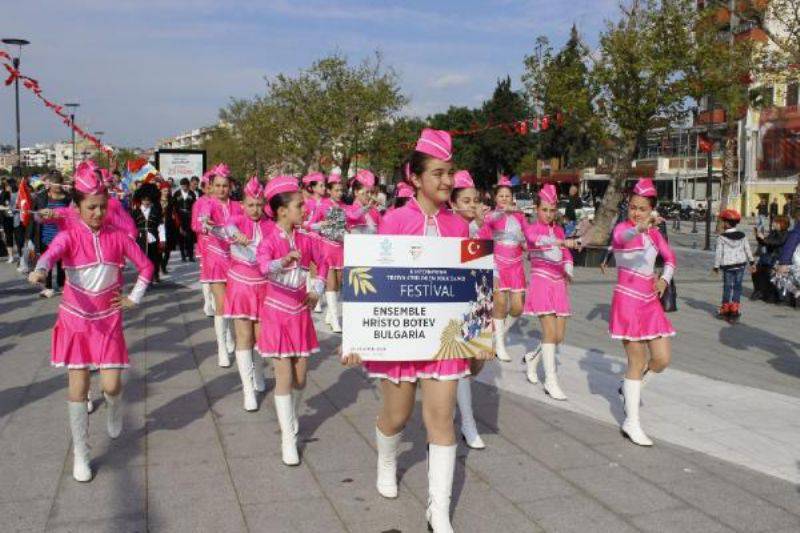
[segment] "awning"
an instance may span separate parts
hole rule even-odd
[[[558,173],[548,176],[544,176],[538,177],[534,174],[523,175],[521,178],[522,183],[536,184],[557,183],[579,184],[581,180],[580,175],[572,173]]]

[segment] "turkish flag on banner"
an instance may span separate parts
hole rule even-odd
[[[713,150],[713,142],[705,135],[702,134],[698,136],[698,146],[699,150],[705,153],[711,153]]]
[[[466,239],[461,241],[461,263],[465,263],[489,255],[493,254],[493,241],[489,240],[471,239]]]

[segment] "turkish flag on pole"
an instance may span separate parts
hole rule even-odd
[[[32,203],[26,180],[21,180],[17,197],[16,207],[20,212],[20,221],[23,227],[27,227],[32,219],[31,213]]]
[[[699,150],[705,153],[711,153],[713,150],[713,143],[705,134],[700,134],[698,137],[698,146]]]

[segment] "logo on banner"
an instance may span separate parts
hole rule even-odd
[[[410,253],[412,259],[416,261],[422,254],[423,249],[421,245],[411,245],[409,249],[409,253]]]
[[[490,255],[493,253],[493,242],[489,240],[466,239],[461,242],[461,263],[472,261],[476,259]]]
[[[393,261],[392,254],[392,243],[388,238],[384,238],[380,244],[380,250],[378,260],[379,263],[384,264],[389,264]]]

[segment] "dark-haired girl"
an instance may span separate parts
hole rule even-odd
[[[308,226],[312,231],[318,232],[327,274],[325,297],[327,308],[325,321],[330,327],[332,332],[337,333],[341,332],[338,311],[338,295],[342,281],[343,257],[343,234],[339,235],[336,231],[331,233],[324,231],[328,222],[328,218],[332,209],[338,209],[342,211],[341,216],[349,207],[342,201],[343,189],[340,174],[333,174],[328,177],[325,186],[328,196],[321,199],[309,219]]]
[[[381,215],[377,208],[377,202],[373,199],[372,194],[376,181],[374,174],[366,168],[358,171],[355,177],[352,181],[351,187],[354,199],[353,203],[345,212],[348,232],[362,234],[374,234],[378,232],[378,227],[381,221]]]
[[[495,210],[486,215],[480,234],[482,238],[493,239],[495,267],[493,305],[495,347],[498,359],[504,362],[509,362],[513,359],[507,352],[505,344],[505,334],[519,318],[523,310],[526,281],[523,260],[524,230],[527,224],[524,215],[515,209],[513,204],[512,183],[507,177],[502,176],[497,183],[494,194]]]
[[[462,170],[455,173],[454,178],[454,186],[451,196],[450,203],[452,210],[468,224],[470,237],[476,237],[483,221],[482,205],[479,200],[479,195],[469,171]],[[459,410],[461,414],[461,432],[468,447],[475,449],[484,449],[485,445],[477,429],[472,407],[471,381],[467,376],[459,380],[457,390],[457,401]]]
[[[287,465],[294,466],[300,462],[297,449],[298,419],[297,415],[306,383],[307,357],[319,351],[319,345],[310,312],[323,292],[325,284],[325,264],[316,239],[296,228],[303,222],[303,199],[295,177],[280,176],[272,179],[266,185],[264,195],[268,203],[268,212],[276,222],[271,231],[263,236],[256,252],[259,271],[268,279],[259,317],[261,328],[257,343],[257,349],[261,356],[272,359],[276,383],[274,400],[282,436],[282,460]],[[313,281],[313,290],[307,291],[306,282],[309,275],[309,267],[312,262],[318,266],[318,278]]]
[[[651,179],[641,179],[636,185],[630,198],[628,208],[628,220],[620,223],[613,230],[612,243],[618,275],[611,305],[609,331],[612,338],[621,340],[627,355],[627,368],[621,389],[625,405],[626,417],[621,430],[633,442],[641,446],[652,446],[652,442],[641,428],[639,417],[641,391],[644,379],[662,371],[668,366],[671,356],[670,337],[675,335],[675,331],[665,314],[659,300],[669,284],[675,270],[675,255],[655,225],[653,214],[656,198],[656,189]],[[659,278],[655,272],[655,260],[660,255],[664,260],[664,270]]]
[[[376,487],[379,493],[386,498],[396,498],[398,494],[397,479],[397,449],[401,434],[413,411],[417,386],[422,389],[422,408],[428,443],[428,471],[429,493],[426,515],[430,526],[435,532],[452,532],[449,515],[454,470],[456,461],[456,443],[453,419],[458,380],[470,374],[469,360],[465,358],[433,360],[413,360],[403,359],[409,354],[397,354],[397,360],[364,362],[364,366],[370,376],[381,379],[382,407],[377,420],[376,437],[378,455]],[[424,129],[408,162],[408,180],[416,190],[416,196],[408,201],[405,206],[388,213],[381,222],[378,232],[383,235],[413,235],[437,237],[469,237],[468,223],[447,208],[453,187],[452,141],[448,132],[429,129]],[[342,363],[349,365],[357,364],[360,360],[359,354],[345,354]],[[482,359],[492,358],[493,353],[480,353]]]
[[[74,447],[73,477],[78,481],[88,482],[92,477],[88,439],[88,416],[86,401],[90,383],[90,370],[99,369],[107,408],[107,432],[112,439],[118,437],[122,430],[121,397],[121,370],[129,366],[128,352],[123,333],[122,309],[128,309],[140,302],[153,274],[153,265],[131,238],[105,221],[109,195],[91,167],[81,164],[75,173],[73,197],[80,221],[69,225],[54,238],[28,278],[32,284],[42,283],[56,262],[62,261],[67,273],[64,291],[52,337],[51,365],[58,367],[67,367],[69,373],[68,408]],[[128,296],[121,295],[122,283],[121,271],[127,259],[134,263],[139,272],[138,280]]]

